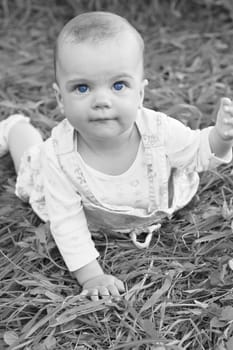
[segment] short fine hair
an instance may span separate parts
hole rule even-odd
[[[89,12],[83,13],[75,17],[68,22],[63,28],[57,38],[54,51],[54,64],[55,78],[56,80],[57,68],[57,63],[59,55],[59,48],[61,45],[61,43],[81,43],[86,41],[90,41],[94,43],[97,43],[107,39],[115,37],[118,34],[125,31],[131,32],[135,37],[138,43],[143,59],[144,46],[144,42],[142,37],[140,33],[124,18],[116,14],[108,12],[95,11],[93,12]]]

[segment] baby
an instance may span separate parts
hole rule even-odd
[[[83,289],[81,294],[95,300],[107,297],[119,297],[124,290],[124,283],[116,277],[105,273],[97,260],[99,254],[92,239],[91,231],[129,233],[137,246],[147,246],[153,231],[157,229],[163,218],[171,216],[174,212],[188,203],[196,192],[199,184],[198,173],[231,161],[233,140],[233,105],[230,99],[222,98],[215,126],[199,130],[192,130],[178,121],[163,114],[143,107],[144,91],[147,81],[144,76],[143,63],[144,44],[141,35],[123,17],[107,12],[91,12],[79,15],[65,25],[58,37],[55,52],[55,78],[54,89],[59,107],[64,119],[52,131],[51,136],[43,142],[40,133],[29,123],[29,119],[19,114],[11,116],[0,123],[0,151],[2,155],[10,151],[17,173],[16,194],[23,200],[29,202],[37,215],[44,221],[50,221],[51,232],[67,266]],[[136,235],[142,232],[149,232],[144,244],[137,242]]]

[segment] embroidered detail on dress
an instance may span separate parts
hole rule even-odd
[[[146,134],[142,135],[142,137],[145,147],[155,147],[157,144],[159,140],[159,137],[156,135],[144,135]]]
[[[84,177],[83,173],[80,168],[76,168],[74,172],[77,179],[80,185],[82,185],[86,183],[86,181]]]

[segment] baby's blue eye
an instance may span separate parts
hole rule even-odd
[[[118,91],[122,90],[125,86],[126,85],[122,82],[117,82],[113,84],[114,89],[117,91]]]
[[[79,93],[86,93],[88,90],[89,89],[87,85],[85,84],[81,84],[76,86],[76,91],[77,89]]]

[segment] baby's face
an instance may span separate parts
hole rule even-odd
[[[74,42],[62,44],[59,50],[59,57],[57,67],[58,84],[56,87],[59,104],[64,111],[66,117],[77,131],[84,137],[99,139],[112,137],[116,137],[130,129],[133,125],[137,116],[138,110],[141,107],[144,95],[144,87],[146,82],[143,78],[143,71],[142,54],[137,41],[131,33],[120,34],[116,37],[95,43],[87,41],[78,44]]]

